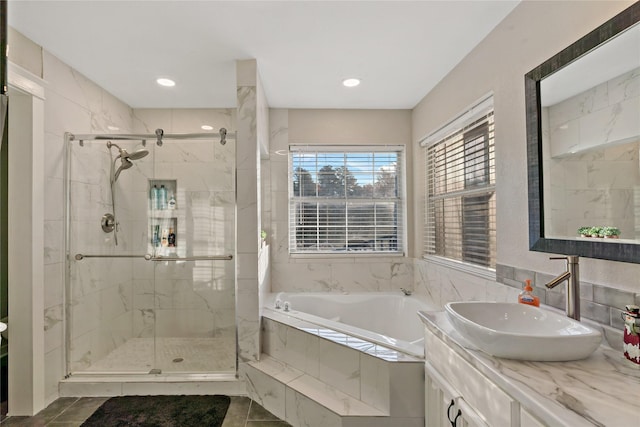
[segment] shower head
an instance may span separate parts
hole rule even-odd
[[[120,166],[115,173],[114,176],[113,182],[115,182],[118,178],[122,170],[128,169],[132,167],[133,163],[129,160],[129,158],[122,157],[121,160],[121,164]]]
[[[130,160],[137,160],[142,158],[148,155],[149,154],[148,150],[144,149],[141,149],[129,154],[123,148],[121,155],[122,158],[126,158]]]
[[[119,176],[122,170],[128,169],[133,166],[132,160],[137,160],[143,158],[149,154],[148,150],[142,149],[136,151],[132,153],[128,153],[126,149],[120,147],[116,144],[111,142],[112,141],[107,141],[107,146],[110,150],[112,146],[118,149],[119,153],[113,161],[113,167],[119,158],[121,160],[121,164],[113,176],[112,183],[115,183]],[[113,168],[111,169],[113,173]]]
[[[118,149],[119,153],[116,159],[119,158],[129,160],[137,160],[143,158],[149,154],[148,150],[142,149],[136,151],[130,154],[126,149],[120,147],[116,144],[111,142],[112,141],[107,141],[107,148],[115,147]]]

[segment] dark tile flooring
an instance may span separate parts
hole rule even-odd
[[[58,427],[78,427],[109,398],[86,397],[82,398],[71,398],[67,397],[58,399],[33,417],[9,417],[0,422],[1,426],[41,427],[45,426]],[[291,427],[288,423],[280,420],[257,403],[246,397],[232,396],[230,405],[223,423],[222,427]]]

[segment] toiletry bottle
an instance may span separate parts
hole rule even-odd
[[[169,229],[168,240],[168,246],[171,247],[175,247],[175,240],[176,238],[173,227]]]
[[[161,246],[163,247],[167,247],[168,245],[168,234],[169,234],[167,229],[162,229],[161,240]]]
[[[167,191],[164,185],[161,185],[159,192],[158,201],[159,209],[166,209],[167,207]]]
[[[153,210],[158,209],[158,204],[159,190],[155,183],[151,189],[150,200],[151,200],[150,204],[150,208]]]
[[[623,337],[623,348],[624,356],[630,361],[636,364],[640,365],[640,307],[636,305],[631,304],[625,306],[625,311],[620,314],[625,323]]]
[[[172,210],[176,208],[176,201],[174,193],[172,192],[169,197],[168,202],[168,209]]]
[[[157,247],[160,246],[160,226],[158,225],[154,225],[152,241],[152,245],[153,247]]]
[[[540,303],[540,299],[532,293],[533,290],[531,286],[531,280],[526,278],[525,283],[525,287],[523,291],[519,294],[518,299],[518,303],[526,304],[534,306],[539,307]]]

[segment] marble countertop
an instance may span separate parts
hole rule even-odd
[[[490,356],[476,348],[456,332],[443,311],[425,312],[420,311],[419,315],[426,328],[449,345],[454,351],[519,402],[531,413],[550,426],[627,426],[637,425],[640,418],[640,367],[625,359],[621,352],[603,345],[588,358],[583,360],[567,362],[533,362],[504,359]]]

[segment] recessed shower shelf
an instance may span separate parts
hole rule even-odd
[[[151,252],[154,250],[171,251],[166,254],[175,252],[177,244],[180,210],[176,208],[177,180],[154,179],[149,181],[148,215],[149,229],[149,236],[148,240]]]

